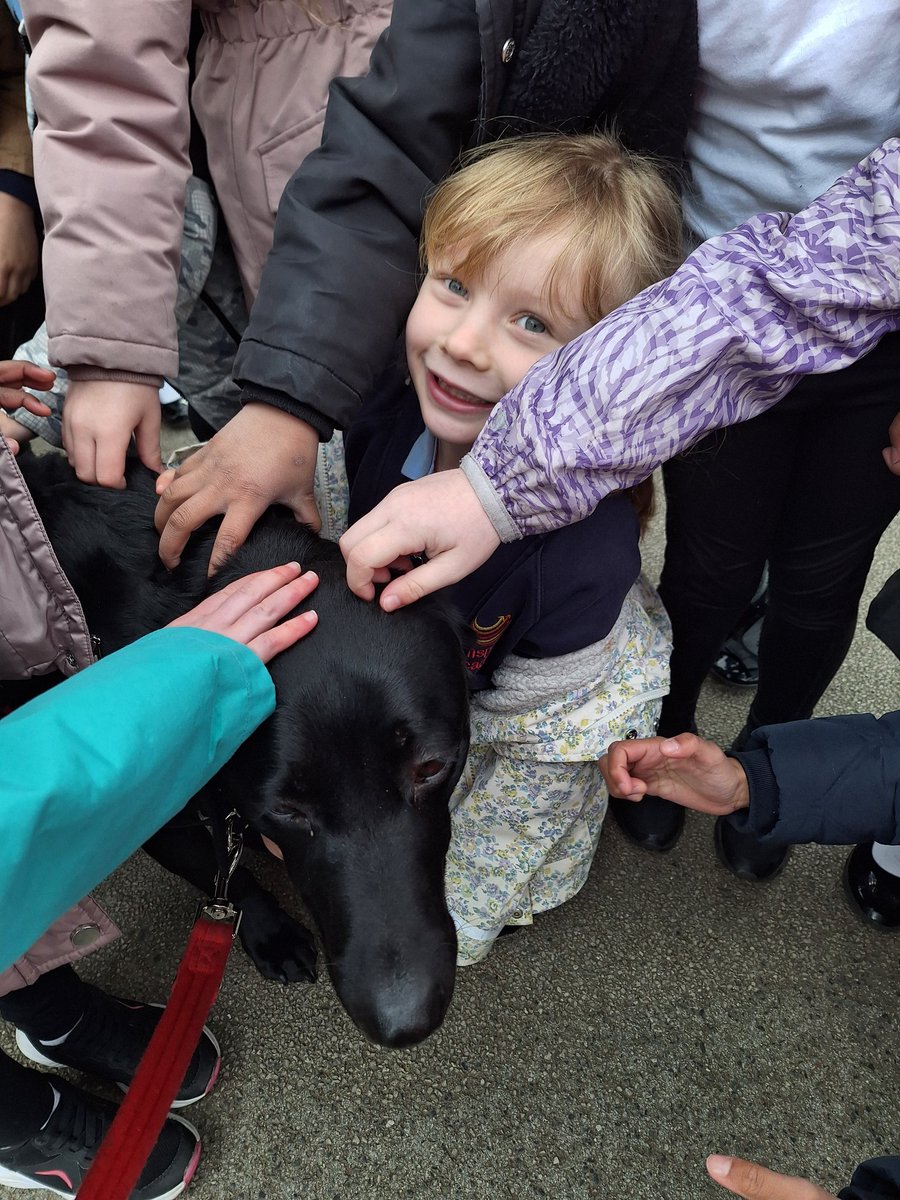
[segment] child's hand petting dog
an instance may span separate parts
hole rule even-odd
[[[314,629],[318,619],[315,610],[305,611],[286,621],[281,621],[291,610],[308,597],[318,584],[318,576],[310,571],[303,573],[299,563],[293,562],[248,575],[208,597],[187,613],[171,622],[171,626],[195,627],[218,633],[247,645],[265,664]]]
[[[23,408],[37,415],[48,416],[51,410],[48,406],[29,393],[22,390],[26,385],[41,390],[46,390],[52,387],[55,377],[54,372],[23,360],[0,361],[0,408],[14,411]],[[14,454],[18,453],[22,441],[30,439],[32,432],[0,411],[0,432],[5,438]]]

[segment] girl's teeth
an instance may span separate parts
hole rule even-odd
[[[480,405],[485,403],[471,394],[456,388],[449,384],[446,380],[440,379],[440,382],[445,391],[455,398],[459,399],[464,402],[474,405]]]

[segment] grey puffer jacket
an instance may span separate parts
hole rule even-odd
[[[81,604],[59,564],[27,487],[6,441],[0,436],[0,577],[3,581],[3,595],[0,613],[0,679],[19,679],[46,674],[54,670],[70,675],[93,662],[94,658],[90,637]]]
[[[235,377],[243,386],[243,399],[266,402],[307,420],[327,439],[334,426],[346,427],[386,363],[415,296],[417,243],[425,196],[467,146],[520,130],[613,128],[630,149],[656,155],[676,170],[681,166],[697,67],[695,0],[395,0],[391,23],[374,49],[367,77],[332,83],[320,148],[310,154],[285,188],[276,218],[275,241],[265,265],[259,292],[235,364]]]
[[[28,678],[57,670],[68,676],[95,661],[82,606],[59,564],[22,475],[5,439],[0,435],[0,578],[3,582],[3,597],[0,612],[0,679]],[[62,916],[25,956],[0,974],[0,996],[32,982],[43,972],[80,958],[116,938],[119,931],[101,907],[88,896]]]

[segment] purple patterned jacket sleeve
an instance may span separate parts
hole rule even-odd
[[[711,429],[738,423],[762,412],[783,397],[801,375],[838,370],[867,353],[886,332],[900,328],[900,139],[891,139],[839,179],[826,193],[797,215],[764,214],[700,246],[670,278],[644,291],[588,332],[539,363],[496,408],[463,466],[504,542],[557,527],[587,516],[606,493],[634,484]]]

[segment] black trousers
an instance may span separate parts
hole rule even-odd
[[[749,602],[769,561],[768,607],[759,647],[759,685],[749,716],[750,726],[807,718],[842,664],[853,637],[859,601],[879,538],[900,508],[900,478],[889,473],[882,458],[890,424],[900,409],[900,334],[890,334],[864,359],[843,371],[807,377],[772,410],[746,423],[713,434],[663,468],[667,506],[665,559],[659,591],[673,623],[672,689],[663,704],[659,730],[665,736],[692,729],[700,687],[728,633]]]

